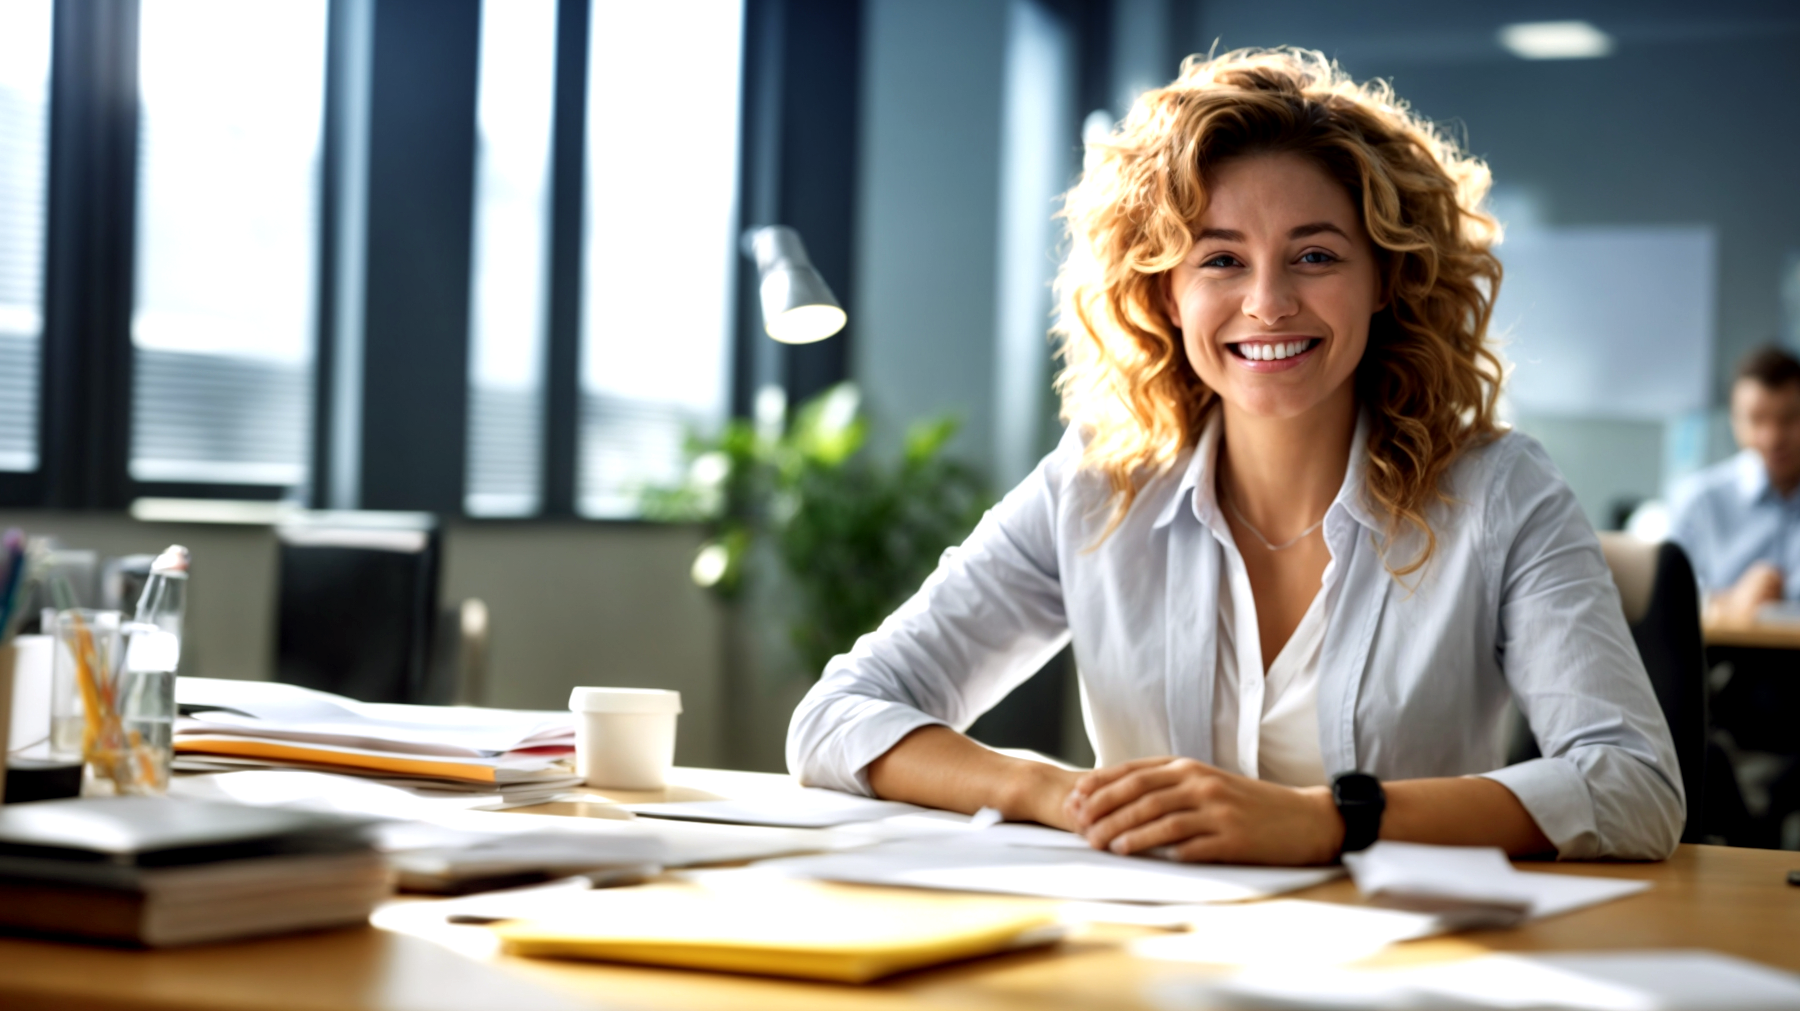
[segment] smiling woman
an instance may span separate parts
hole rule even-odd
[[[1382,838],[1584,857],[1662,858],[1682,833],[1685,801],[1667,727],[1630,635],[1594,532],[1539,446],[1493,421],[1502,372],[1484,334],[1499,277],[1493,220],[1480,210],[1488,173],[1379,84],[1356,85],[1319,54],[1276,49],[1189,60],[1173,85],[1144,94],[1116,133],[1091,143],[1083,178],[1066,200],[1071,249],[1061,274],[1065,439],[888,621],[830,664],[789,728],[789,766],[807,782],[960,810],[983,807],[1083,833],[1091,844],[1124,854],[1162,848],[1185,860],[1317,864]],[[995,754],[959,733],[1072,638],[1098,769],[1084,774]],[[1527,718],[1544,757],[1504,768],[1510,699]]]

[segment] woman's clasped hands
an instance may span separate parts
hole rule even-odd
[[[1064,821],[1094,847],[1125,855],[1153,851],[1187,862],[1292,865],[1329,863],[1336,858],[1342,843],[1343,825],[1328,787],[1295,788],[1233,774],[1194,759],[1159,757],[1133,760],[1081,775],[1063,802]]]

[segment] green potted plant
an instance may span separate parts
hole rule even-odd
[[[844,651],[915,591],[948,547],[962,541],[991,502],[985,483],[976,470],[944,453],[959,424],[953,416],[925,419],[910,426],[898,461],[880,462],[868,446],[868,425],[856,386],[845,382],[804,404],[788,424],[780,399],[759,398],[759,420],[734,419],[714,438],[690,438],[687,479],[678,486],[648,490],[643,500],[649,518],[707,523],[710,535],[692,565],[693,580],[724,601],[736,600],[745,592],[747,569],[766,558],[778,563],[796,598],[789,633],[798,658],[815,677],[831,657]]]

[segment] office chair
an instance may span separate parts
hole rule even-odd
[[[438,704],[451,702],[456,692],[454,665],[433,662],[438,610],[441,538],[434,518],[422,513],[314,513],[278,527],[279,573],[276,680],[369,701]]]
[[[1684,551],[1673,542],[1651,543],[1621,533],[1603,532],[1599,534],[1604,555],[1619,591],[1626,619],[1671,731],[1687,801],[1687,820],[1682,842],[1701,842],[1706,821],[1704,807],[1709,791],[1708,772],[1730,774],[1722,755],[1709,756],[1705,653],[1700,621],[1701,610],[1696,578]]]

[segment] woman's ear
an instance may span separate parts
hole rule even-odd
[[[1163,309],[1171,327],[1177,333],[1181,332],[1181,317],[1179,305],[1175,298],[1173,289],[1174,279],[1174,271],[1166,271],[1157,277],[1157,289],[1160,295]]]

